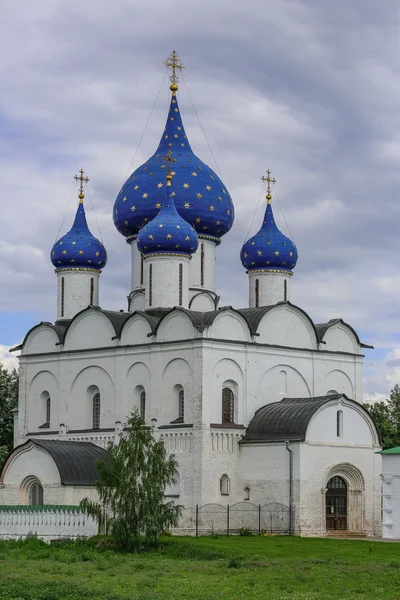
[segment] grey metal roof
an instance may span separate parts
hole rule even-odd
[[[50,454],[57,466],[60,476],[62,485],[73,485],[90,486],[95,484],[98,479],[98,474],[95,465],[95,460],[101,459],[102,460],[109,461],[109,455],[107,451],[89,442],[80,442],[49,440],[40,440],[31,438],[25,445],[31,443],[46,450]],[[18,450],[21,446],[14,450]]]
[[[308,425],[312,417],[320,407],[333,400],[337,400],[343,397],[349,400],[344,394],[334,394],[330,395],[310,398],[287,398],[283,399],[279,402],[268,404],[258,409],[250,422],[245,435],[242,441],[253,443],[260,442],[295,441],[304,441]]]

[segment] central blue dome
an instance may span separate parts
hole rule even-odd
[[[156,153],[130,176],[124,184],[114,204],[113,217],[115,226],[121,234],[128,238],[137,235],[140,229],[155,217],[160,209],[165,197],[165,178],[167,165],[164,159],[170,150],[173,161],[173,178],[171,192],[179,215],[193,226],[199,234],[212,237],[217,240],[231,229],[234,219],[234,207],[230,196],[223,183],[213,170],[195,156],[188,141],[183,125],[176,95],[173,93],[165,129]]]
[[[137,239],[138,250],[144,255],[153,254],[192,254],[197,250],[198,242],[198,237],[194,228],[178,214],[172,195],[170,194],[171,188],[167,183],[167,189],[164,193],[164,199],[160,210],[154,219],[142,228],[139,233]]]
[[[272,210],[272,205],[268,203],[266,209],[263,223],[261,228],[258,233],[245,242],[241,250],[241,260],[243,265],[248,271],[261,270],[272,270],[289,271],[295,267],[298,256],[297,249],[293,241],[283,234],[276,225]]]

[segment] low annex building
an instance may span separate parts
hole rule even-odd
[[[57,317],[54,323],[40,323],[28,332],[21,346],[19,406],[15,418],[15,447],[0,477],[0,505],[75,504],[88,495],[95,498],[95,458],[105,456],[108,443],[117,443],[128,414],[135,406],[178,461],[177,483],[165,491],[167,498],[185,506],[180,529],[193,533],[197,506],[247,503],[256,506],[278,504],[290,510],[290,529],[295,534],[324,536],[338,530],[371,536],[380,534],[380,438],[371,416],[362,408],[363,345],[354,329],[340,318],[316,325],[305,310],[291,303],[290,284],[298,257],[296,245],[277,228],[272,208],[271,175],[266,173],[267,201],[262,227],[241,249],[241,261],[248,275],[249,305],[243,308],[220,307],[215,270],[217,248],[234,223],[234,209],[231,197],[221,179],[193,153],[185,132],[178,103],[176,69],[179,59],[174,55],[170,105],[166,126],[155,154],[126,180],[114,204],[113,217],[116,228],[126,238],[132,257],[132,275],[126,311],[109,311],[99,307],[100,274],[108,259],[104,246],[89,232],[84,209],[84,173],[80,174],[79,204],[73,228],[54,244],[51,257],[57,275]]]

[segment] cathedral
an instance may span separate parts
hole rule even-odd
[[[353,327],[339,318],[315,324],[304,308],[291,304],[291,284],[298,257],[296,245],[279,230],[273,211],[273,177],[267,171],[265,215],[258,232],[238,250],[248,286],[248,307],[219,306],[216,266],[218,247],[232,227],[235,216],[233,200],[219,176],[195,155],[185,132],[178,97],[178,75],[182,65],[175,52],[169,58],[171,100],[164,131],[154,154],[130,175],[117,195],[113,209],[114,226],[129,246],[131,257],[131,282],[126,310],[114,311],[100,307],[100,278],[108,260],[105,246],[91,234],[85,214],[85,173],[80,171],[78,205],[72,228],[54,244],[50,256],[57,278],[57,316],[54,323],[43,321],[28,331],[19,349],[19,403],[14,415],[14,448],[0,475],[0,507],[14,507],[77,506],[83,497],[97,498],[95,460],[107,456],[107,444],[118,442],[128,415],[135,407],[178,462],[175,483],[165,490],[165,499],[185,506],[178,530],[193,534],[197,527],[211,528],[202,508],[213,505],[215,513],[238,505],[243,514],[252,507],[279,506],[288,509],[289,525],[282,531],[312,537],[338,533],[376,537],[381,532],[381,451],[379,433],[369,413],[363,407],[363,344]]]

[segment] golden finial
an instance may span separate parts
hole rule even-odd
[[[172,74],[170,77],[170,81],[171,83],[170,88],[174,96],[178,88],[178,77],[176,73],[176,70],[182,71],[184,68],[181,61],[178,56],[175,50],[173,51],[166,61],[163,63],[167,69],[170,68],[172,69]]]
[[[75,174],[74,178],[77,182],[80,181],[79,194],[79,203],[81,204],[83,203],[84,195],[84,181],[85,183],[89,182],[89,178],[88,177],[84,175],[84,170],[80,168],[79,174],[80,172],[79,176]]]
[[[171,186],[172,177],[171,168],[171,162],[177,162],[175,158],[172,158],[171,153],[171,149],[169,149],[166,156],[164,158],[163,156],[163,161],[167,161],[168,163],[168,170],[166,178],[167,180],[167,186]]]
[[[268,168],[267,173],[267,177],[263,176],[261,177],[262,181],[267,182],[267,193],[266,198],[269,205],[271,202],[272,197],[271,190],[271,183],[273,184],[277,183],[275,178],[271,178],[271,172]]]

